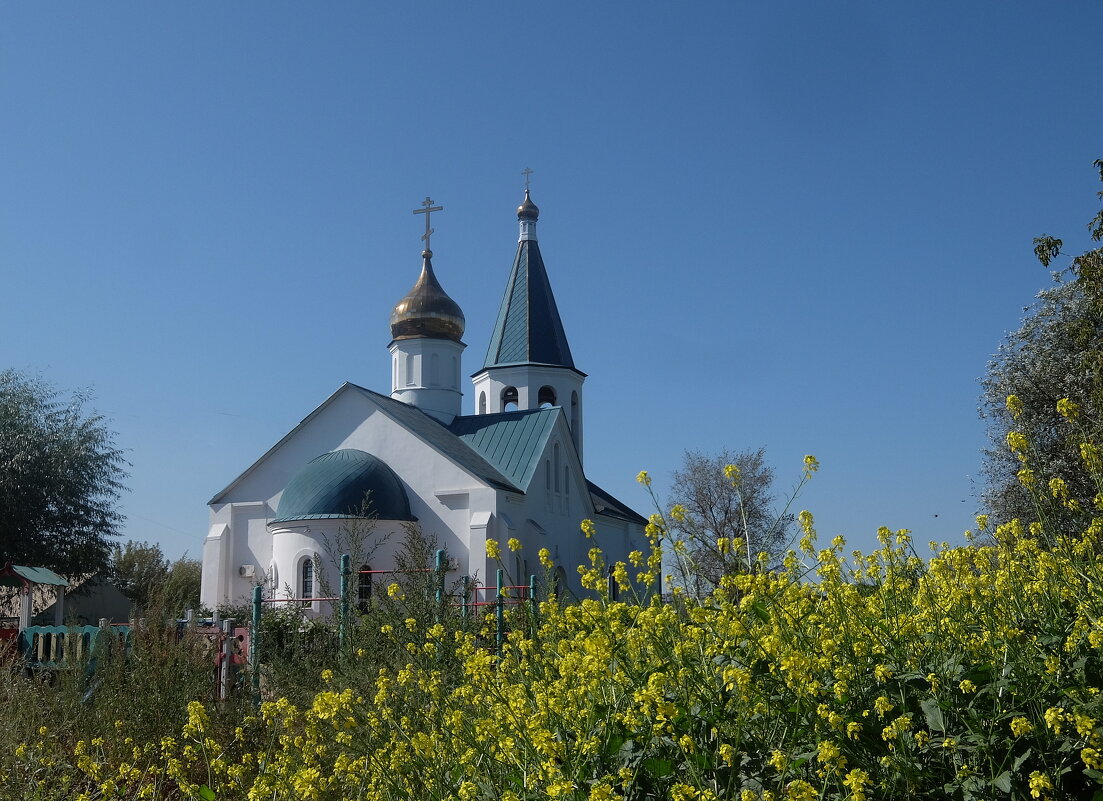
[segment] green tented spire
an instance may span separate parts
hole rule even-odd
[[[576,369],[573,360],[535,235],[535,224],[538,211],[526,192],[525,203],[517,210],[522,226],[522,235],[483,367],[523,364],[541,364]]]

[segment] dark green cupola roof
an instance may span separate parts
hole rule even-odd
[[[533,228],[539,213],[526,190],[525,201],[518,210],[518,217],[522,224],[522,234],[483,368],[521,364],[537,364],[576,369]]]
[[[383,520],[414,521],[406,491],[395,473],[385,462],[366,452],[354,449],[341,449],[318,456],[296,473],[286,487],[281,497],[274,522],[315,519],[374,517]]]

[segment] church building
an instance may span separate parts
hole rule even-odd
[[[209,502],[210,528],[203,545],[202,603],[207,607],[244,602],[259,583],[270,598],[306,599],[320,596],[323,583],[336,588],[341,545],[351,536],[364,537],[362,569],[391,570],[409,526],[415,525],[449,555],[452,580],[466,574],[482,585],[493,585],[499,561],[487,555],[487,539],[497,540],[510,583],[520,584],[543,572],[538,555],[546,547],[569,594],[582,594],[577,569],[594,545],[602,548],[609,565],[646,546],[644,518],[585,478],[583,373],[575,366],[537,241],[538,209],[526,192],[517,213],[520,229],[518,247],[484,362],[473,375],[474,413],[462,415],[461,364],[465,318],[457,303],[446,294],[433,272],[429,215],[442,209],[426,197],[424,248],[420,275],[410,292],[396,304],[390,318],[390,395],[347,382]],[[584,538],[578,524],[588,517],[597,527],[593,540]],[[307,612],[329,611],[326,602],[304,603]],[[518,552],[505,547],[513,537],[522,543]]]

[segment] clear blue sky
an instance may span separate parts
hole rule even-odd
[[[1031,237],[1050,232],[1083,251],[1099,187],[1091,161],[1103,156],[1103,107],[1097,95],[1103,5],[1097,2],[427,3],[294,2],[174,3],[0,2],[0,365],[39,373],[61,388],[92,387],[131,463],[125,536],[159,542],[168,555],[199,554],[207,526],[206,501],[346,380],[389,392],[388,314],[418,275],[422,218],[410,214],[427,194],[446,208],[433,218],[436,273],[467,316],[465,371],[479,368],[514,252],[523,167],[531,167],[542,249],[578,367],[586,372],[587,469],[593,479],[646,513],[648,502],[633,477],[648,468],[662,491],[683,450],[766,446],[783,494],[797,480],[804,453],[818,455],[823,468],[796,504],[814,511],[821,534],[869,548],[878,525],[912,528],[917,541],[958,539],[976,511],[983,428],[975,410],[985,362],[1049,276],[1032,258]]]

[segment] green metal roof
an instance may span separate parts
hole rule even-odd
[[[544,409],[508,412],[497,414],[456,417],[449,429],[462,441],[481,455],[516,485],[524,489],[528,487],[561,409],[555,407]]]
[[[365,516],[364,503],[368,503],[367,514],[385,520],[413,520],[407,494],[398,477],[385,462],[363,451],[352,449],[342,449],[318,456],[301,469],[289,482],[281,498],[274,522],[294,520],[336,518],[352,518]]]
[[[586,480],[587,485],[596,513],[619,518],[642,525],[648,523],[647,519],[590,481]]]
[[[483,368],[513,364],[543,364],[576,369],[574,363],[537,242],[533,240],[524,240],[518,243],[518,249],[485,360]]]
[[[63,586],[69,586],[69,581],[48,568],[40,567],[32,567],[8,564],[0,570],[0,586],[23,586],[22,578],[34,584]]]
[[[521,488],[476,450],[472,448],[442,423],[416,407],[350,383],[348,386],[368,396],[388,415],[457,464],[492,486],[515,492],[521,492]]]

